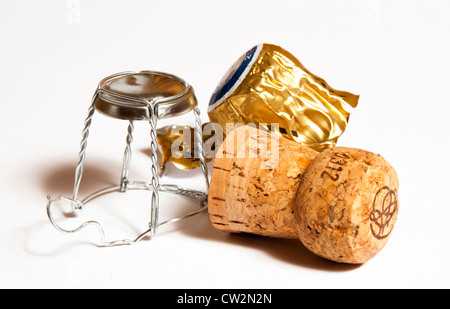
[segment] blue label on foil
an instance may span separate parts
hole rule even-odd
[[[242,56],[240,58],[226,74],[212,95],[211,100],[210,98],[209,107],[215,103],[228,93],[239,80],[239,79],[247,67],[251,62],[253,58],[258,46],[255,46]]]

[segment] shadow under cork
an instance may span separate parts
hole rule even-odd
[[[350,271],[360,267],[362,264],[344,264],[325,259],[311,252],[302,244],[300,240],[294,239],[284,239],[274,238],[244,233],[236,234],[219,231],[213,227],[210,221],[208,213],[204,212],[187,220],[183,220],[178,223],[177,231],[182,232],[189,236],[214,241],[221,242],[228,245],[239,246],[250,248],[264,252],[275,259],[287,263],[301,267],[325,271],[336,272]]]

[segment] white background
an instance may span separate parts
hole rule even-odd
[[[448,197],[450,172],[448,135],[450,58],[448,1],[399,1],[371,0],[337,1],[242,1],[175,1],[61,0],[31,1],[1,0],[0,5],[0,82],[1,122],[0,287],[5,288],[304,288],[450,288],[449,207]],[[334,88],[360,94],[360,101],[338,145],[362,148],[382,155],[396,168],[400,181],[400,210],[397,224],[386,247],[370,261],[360,266],[342,265],[316,257],[295,240],[282,240],[246,235],[231,235],[214,230],[206,213],[163,228],[157,236],[133,246],[98,248],[98,232],[92,226],[75,235],[61,234],[50,225],[45,213],[46,195],[70,195],[83,123],[95,88],[102,78],[120,71],[158,70],[181,76],[194,87],[205,122],[208,101],[218,82],[236,59],[254,45],[263,42],[280,45],[292,53],[311,71],[324,79]],[[81,194],[118,182],[127,123],[96,114],[93,121]],[[103,215],[108,241],[118,237],[133,237],[146,229],[150,211],[148,194],[130,193],[125,197],[117,194],[101,200],[85,211],[97,210]],[[148,124],[137,123],[131,179],[149,180],[150,170]],[[164,180],[202,189],[202,178],[198,172],[180,172],[170,165]],[[162,216],[169,216],[196,205],[186,205],[184,198],[162,197]],[[161,124],[187,123],[191,117],[171,119]],[[68,227],[82,221],[82,217],[60,221]]]

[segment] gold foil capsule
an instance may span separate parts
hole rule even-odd
[[[268,130],[273,131],[270,123],[279,123],[279,130],[278,134],[319,151],[335,146],[338,138],[345,130],[351,113],[357,105],[359,96],[346,92],[333,89],[324,80],[308,71],[292,54],[278,46],[270,44],[261,44],[254,47],[239,58],[225,75],[214,92],[209,103],[208,114],[211,121],[221,125],[226,134],[226,123],[238,123],[270,124],[265,126]]]

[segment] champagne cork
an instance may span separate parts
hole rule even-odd
[[[272,237],[287,238],[298,238],[310,250],[320,256],[337,262],[357,264],[366,262],[384,247],[388,240],[396,221],[398,210],[398,179],[395,171],[383,157],[361,149],[339,147],[331,148],[319,153],[309,148],[265,131],[246,126],[235,130],[226,139],[218,151],[214,162],[209,195],[209,212],[211,221],[214,227],[223,231],[237,233],[250,233]],[[235,141],[238,135],[244,138],[240,141]]]
[[[313,158],[317,156],[318,152],[295,142],[268,132],[248,126],[243,126],[229,133],[217,152],[214,162],[209,193],[209,202],[208,207],[211,220],[214,227],[220,230],[230,232],[243,232],[282,238],[298,238],[294,210],[294,203],[301,176]]]
[[[295,211],[299,238],[305,246],[313,252],[321,256],[338,262],[353,263],[357,264],[366,262],[384,247],[388,240],[396,221],[398,212],[398,179],[395,171],[386,160],[379,155],[360,149],[341,147],[335,147],[324,151],[315,158],[305,172],[298,190],[295,203]]]

